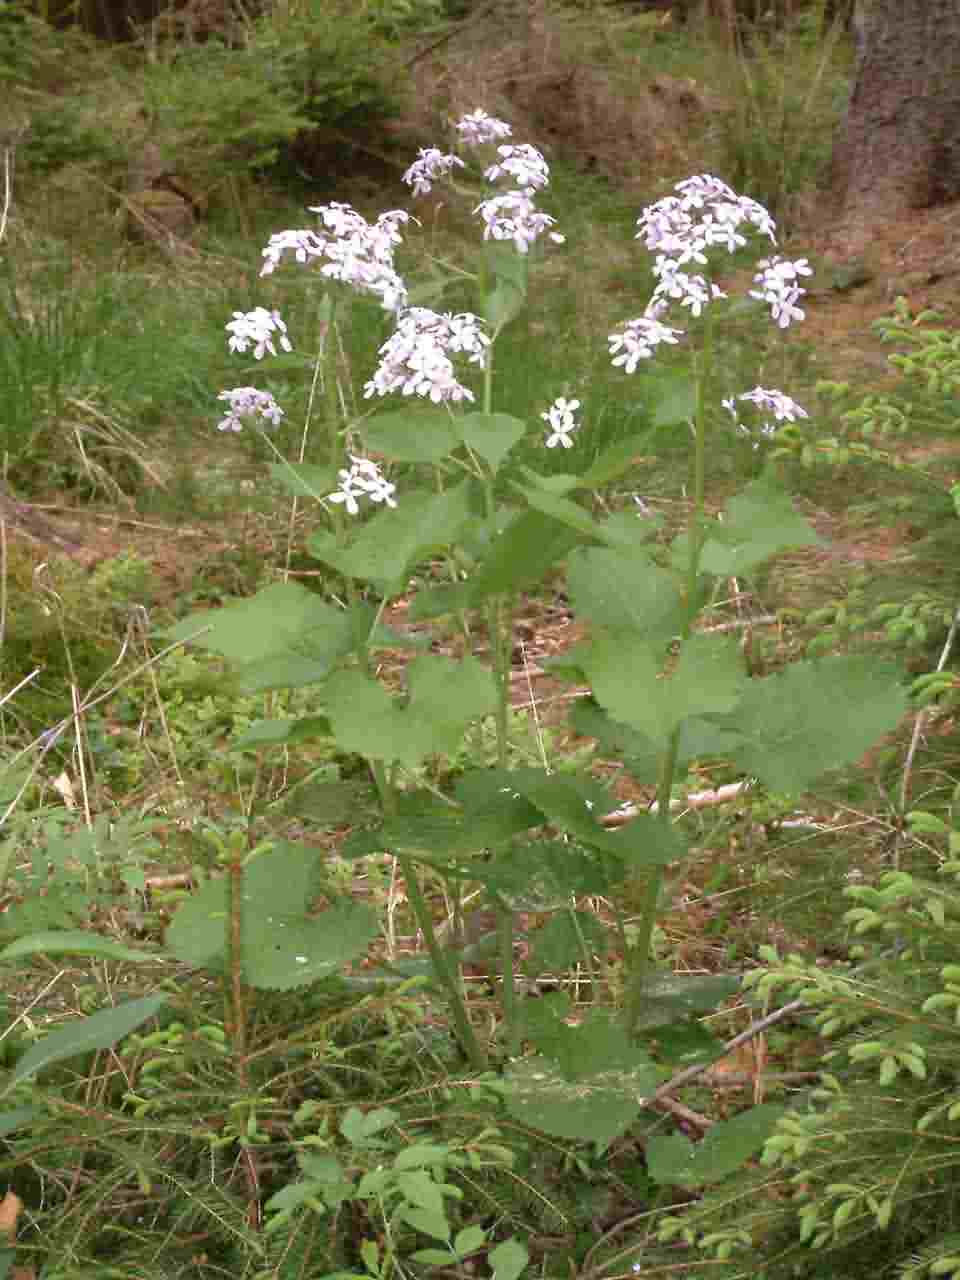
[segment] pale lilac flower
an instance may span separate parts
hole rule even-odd
[[[526,254],[533,243],[556,222],[554,218],[538,210],[530,196],[526,192],[515,191],[491,198],[478,205],[474,212],[479,213],[484,223],[483,239],[512,240],[519,253]],[[556,243],[563,243],[564,236],[550,231],[550,239]]]
[[[282,349],[288,352],[292,350],[292,345],[287,335],[286,326],[277,311],[269,311],[262,307],[258,307],[247,313],[237,311],[233,312],[233,318],[225,325],[227,332],[231,334],[228,345],[231,351],[242,353],[252,344],[254,345],[254,358],[259,361],[267,351],[272,355],[277,354],[273,339],[275,333]]]
[[[640,360],[650,358],[655,347],[661,343],[676,344],[683,331],[664,325],[654,317],[646,315],[627,322],[623,332],[611,334],[608,339],[613,366],[623,366],[625,372],[631,374],[635,371]]]
[[[435,181],[447,176],[456,166],[464,167],[464,162],[453,154],[443,154],[436,148],[420,148],[418,158],[403,175],[403,181],[412,187],[413,195],[418,196],[429,194]]]
[[[689,308],[693,316],[697,317],[702,313],[703,307],[713,300],[727,296],[719,287],[709,282],[701,275],[691,275],[675,269],[674,265],[669,260],[657,259],[660,277],[647,311],[655,318],[664,310],[663,304],[668,299],[679,300],[682,306]]]
[[[326,277],[376,295],[386,310],[396,312],[406,305],[406,287],[393,266],[394,247],[402,242],[398,227],[412,219],[403,209],[382,213],[374,225],[346,204],[335,202],[310,209],[319,216],[324,231],[286,231],[273,235],[263,252],[264,262],[261,275],[273,273],[286,252],[292,252],[299,263],[318,262],[322,273]]]
[[[638,220],[637,238],[644,240],[648,249],[672,259],[679,265],[691,260],[701,262],[704,247],[720,244],[731,252],[746,242],[737,229],[744,223],[752,225],[775,242],[775,223],[763,207],[748,197],[739,196],[726,184],[711,175],[698,175],[676,185],[679,196],[667,196],[645,209]]]
[[[790,261],[777,257],[766,259],[759,261],[759,270],[754,277],[754,283],[760,287],[750,291],[750,296],[770,305],[772,317],[781,328],[786,328],[794,320],[803,320],[805,313],[797,304],[806,292],[798,280],[802,276],[813,274],[806,258]]]
[[[772,411],[776,420],[794,422],[799,418],[805,419],[809,416],[804,409],[787,395],[777,390],[768,390],[758,386],[749,392],[741,394],[738,398],[742,401],[750,401],[762,409]]]
[[[548,411],[540,414],[541,418],[547,422],[551,430],[545,442],[547,448],[555,448],[558,444],[567,449],[573,448],[572,434],[579,424],[575,422],[574,415],[580,404],[579,399],[569,400],[559,396]]]
[[[241,387],[221,392],[218,396],[219,400],[226,401],[229,405],[229,412],[218,424],[218,430],[238,432],[242,429],[242,421],[243,417],[259,418],[270,425],[278,425],[284,414],[271,393],[251,387]]]
[[[508,175],[525,195],[532,196],[536,189],[547,187],[549,180],[549,168],[543,155],[535,148],[528,144],[507,145],[497,147],[498,162],[484,170],[484,177],[491,183],[503,175]]]
[[[260,274],[265,275],[272,273],[282,260],[284,252],[292,251],[298,263],[305,264],[312,258],[322,256],[325,242],[316,232],[308,229],[302,230],[288,230],[272,235],[266,247],[262,252],[265,262]]]
[[[386,480],[376,463],[370,460],[351,455],[351,465],[349,469],[338,470],[339,488],[331,494],[327,495],[327,500],[336,504],[343,503],[348,514],[355,515],[359,512],[358,497],[366,496],[375,503],[383,502],[394,509],[398,505],[393,497],[397,487]]]
[[[364,397],[383,396],[399,390],[402,394],[427,397],[435,403],[475,399],[473,393],[457,381],[449,352],[467,355],[469,362],[483,366],[490,340],[481,330],[482,321],[471,313],[441,315],[425,308],[413,307],[402,313],[393,334],[380,348],[381,361],[373,376],[364,387]]]
[[[738,433],[750,437],[755,433],[751,429],[740,422],[736,401],[753,403],[762,411],[772,412],[776,422],[765,421],[760,424],[759,430],[761,435],[770,438],[776,433],[778,422],[794,422],[808,417],[806,410],[785,394],[777,390],[763,388],[758,386],[751,391],[722,400],[722,405],[733,417]]]
[[[512,130],[510,125],[490,115],[484,109],[477,109],[466,115],[456,124],[456,128],[463,142],[469,145],[480,145],[511,136]]]

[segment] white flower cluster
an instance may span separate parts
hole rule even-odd
[[[500,160],[484,170],[484,177],[492,183],[506,174],[525,195],[532,196],[537,189],[545,188],[549,183],[549,168],[542,154],[535,148],[528,144],[498,146],[497,151]]]
[[[752,437],[751,429],[740,422],[736,404],[737,400],[754,403],[761,411],[772,412],[775,422],[765,421],[760,425],[760,434],[768,438],[772,437],[776,431],[776,422],[792,422],[809,417],[807,412],[790,397],[779,391],[758,386],[752,390],[735,397],[725,399],[721,402],[734,419],[738,433]]]
[[[456,128],[463,142],[468,145],[477,146],[512,136],[512,129],[509,124],[489,115],[485,110],[479,108],[466,115],[456,124]]]
[[[364,397],[383,396],[399,390],[403,395],[420,395],[437,403],[475,399],[473,393],[457,381],[449,353],[465,354],[471,363],[483,366],[490,340],[482,331],[480,318],[470,313],[441,315],[426,308],[411,307],[400,315],[394,333],[380,348],[381,361],[373,376],[364,386]]]
[[[455,167],[464,167],[464,162],[454,154],[443,154],[437,148],[419,149],[418,158],[406,171],[402,180],[412,187],[413,195],[418,196],[429,194],[434,182],[449,175]]]
[[[274,234],[263,251],[264,264],[260,275],[272,274],[286,253],[291,251],[297,261],[304,264],[313,261],[322,262],[321,272],[325,277],[376,295],[386,311],[399,312],[406,304],[406,287],[395,269],[393,259],[395,247],[403,241],[398,228],[412,217],[402,209],[383,213],[373,225],[346,203],[334,203],[309,209],[320,217],[323,231],[289,230]]]
[[[277,354],[273,339],[275,334],[282,349],[288,352],[293,349],[287,334],[286,326],[277,311],[269,311],[260,306],[247,313],[236,311],[225,327],[230,336],[228,344],[230,351],[244,353],[252,343],[254,347],[253,355],[256,360],[262,359],[265,353]]]
[[[775,256],[770,259],[761,260],[758,265],[760,269],[754,277],[754,283],[760,287],[750,291],[750,296],[770,305],[772,317],[781,328],[787,328],[793,320],[803,320],[805,312],[796,304],[806,291],[799,282],[799,277],[813,275],[807,259],[791,261]]]
[[[338,470],[340,484],[338,489],[327,496],[327,500],[336,504],[343,503],[348,514],[355,515],[359,512],[358,497],[366,497],[375,503],[385,503],[388,507],[396,508],[397,504],[393,497],[396,486],[386,480],[376,463],[370,460],[350,455],[351,465],[349,469]]]
[[[640,360],[650,358],[655,347],[662,343],[676,345],[682,332],[665,325],[651,315],[647,315],[628,321],[622,332],[611,334],[608,339],[613,366],[622,366],[627,374],[634,373]]]
[[[536,207],[534,195],[549,184],[549,166],[541,153],[531,145],[510,143],[497,146],[497,161],[484,169],[484,177],[491,183],[503,179],[510,180],[513,189],[481,202],[474,211],[482,219],[484,240],[511,241],[519,253],[526,254],[539,237],[548,231],[553,242],[562,243],[564,237],[550,230],[556,220]],[[404,180],[412,187],[414,195],[428,194],[436,180],[447,175],[464,162],[456,156],[430,148],[420,150],[418,158],[404,174]],[[456,130],[461,140],[469,146],[478,146],[497,142],[513,133],[509,125],[479,109],[457,121]]]
[[[545,443],[547,448],[553,448],[559,445],[566,449],[572,448],[573,442],[572,434],[579,425],[575,420],[574,415],[581,403],[578,399],[570,400],[559,396],[548,410],[540,415],[550,429]]]
[[[278,425],[284,414],[271,393],[251,387],[241,387],[219,393],[218,399],[229,403],[229,412],[218,424],[218,430],[238,432],[242,430],[242,418],[259,418],[269,425]]]
[[[526,254],[533,243],[557,221],[553,217],[538,210],[532,198],[522,191],[512,191],[500,196],[491,198],[481,203],[474,212],[479,213],[484,224],[484,239],[511,240],[519,253]],[[563,236],[550,232],[550,238],[556,243],[563,243]]]
[[[632,374],[640,359],[649,357],[659,341],[675,342],[682,332],[658,324],[671,302],[678,302],[697,318],[711,301],[728,296],[704,275],[683,270],[689,264],[707,266],[709,250],[718,246],[732,253],[748,243],[743,232],[750,226],[776,243],[776,224],[764,206],[748,197],[739,195],[717,177],[705,174],[694,176],[676,185],[677,195],[667,196],[646,208],[637,221],[637,236],[656,257],[653,271],[658,282],[642,318],[629,322],[623,333],[610,335],[611,354],[617,353],[613,362]],[[797,304],[805,292],[799,277],[812,274],[806,258],[791,262],[776,256],[761,261],[750,296],[769,304],[773,318],[782,329],[805,315]]]

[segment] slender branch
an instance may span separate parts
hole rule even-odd
[[[651,1106],[691,1081],[703,1075],[718,1061],[740,1046],[791,1014],[805,1007],[804,1002],[800,1000],[795,1000],[752,1024],[745,1030],[727,1042],[706,1062],[686,1068],[675,1075],[663,1085],[659,1087],[651,1097],[645,1100],[644,1105]]]

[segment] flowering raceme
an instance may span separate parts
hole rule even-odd
[[[242,353],[253,343],[254,349],[254,358],[259,361],[267,351],[272,355],[277,355],[273,340],[275,333],[283,351],[292,351],[292,345],[287,335],[286,326],[276,311],[268,311],[262,307],[258,307],[248,313],[234,312],[233,317],[225,326],[230,335],[228,346],[231,351]]]
[[[219,393],[218,399],[225,401],[229,404],[229,412],[218,424],[218,430],[238,432],[242,430],[242,419],[246,417],[262,419],[265,424],[277,426],[285,414],[271,393],[251,387],[241,387]]]
[[[489,115],[481,108],[464,116],[455,126],[464,144],[476,146],[499,140],[512,135],[512,129],[509,124]]]
[[[426,308],[410,307],[399,317],[394,333],[380,348],[381,361],[373,376],[364,386],[364,398],[386,395],[398,390],[404,395],[424,396],[436,403],[474,399],[473,393],[457,381],[453,364],[448,353],[465,354],[470,362],[483,367],[490,339],[482,330],[480,318],[470,313],[441,315]]]
[[[412,219],[403,209],[383,213],[373,225],[345,203],[334,203],[310,208],[321,220],[323,231],[289,230],[272,235],[262,255],[265,260],[260,275],[270,275],[281,262],[285,253],[292,252],[298,263],[320,262],[321,275],[377,296],[385,310],[398,313],[406,304],[407,294],[405,285],[395,269],[393,259],[395,247],[403,242],[398,228]]]

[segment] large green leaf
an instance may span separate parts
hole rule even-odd
[[[486,414],[477,412],[468,414],[456,420],[455,425],[463,442],[495,471],[512,448],[526,433],[526,425],[520,419],[501,413]]]
[[[540,583],[547,570],[567,555],[580,539],[578,534],[564,524],[536,510],[528,510],[518,514],[486,551],[470,585],[470,601],[475,604],[491,594],[510,592]]]
[[[10,1077],[11,1086],[58,1062],[89,1052],[113,1047],[127,1035],[155,1015],[166,1001],[164,995],[155,995],[122,1003],[84,1018],[75,1019],[46,1035],[19,1059]]]
[[[650,446],[650,429],[644,432],[619,441],[607,449],[597,457],[578,482],[578,486],[585,489],[598,489],[609,483],[638,463],[644,450]]]
[[[655,566],[644,551],[634,547],[628,552],[606,548],[579,548],[571,554],[568,572],[568,588],[576,613],[589,618],[594,626],[620,630],[632,630],[647,639],[650,646],[661,652],[675,635],[679,635],[685,619],[685,604],[674,576]]]
[[[633,549],[636,539],[626,537],[620,527],[595,520],[586,509],[574,501],[559,494],[552,493],[539,486],[522,485],[514,482],[513,488],[522,494],[530,507],[566,525],[586,538],[616,546],[625,545]]]
[[[419,408],[380,414],[365,423],[364,432],[368,449],[396,461],[416,463],[435,463],[444,459],[459,446],[458,433],[447,412],[441,409]]]
[[[737,642],[731,637],[696,633],[685,641],[674,669],[663,676],[660,659],[645,640],[630,631],[601,634],[577,654],[590,680],[596,700],[619,721],[641,731],[658,745],[666,743],[674,729],[689,716],[730,713],[736,706],[747,682]]]
[[[603,828],[596,819],[617,806],[615,800],[596,785],[583,779],[550,774],[534,769],[519,769],[511,772],[512,787],[539,809],[550,823],[574,835],[583,842],[618,858],[625,866],[634,868],[664,865],[681,857],[685,849],[683,838],[675,828],[650,816],[640,815],[614,832]]]
[[[514,1238],[510,1238],[488,1252],[487,1261],[493,1269],[493,1280],[519,1280],[529,1261],[529,1253],[525,1246]]]
[[[318,877],[317,854],[304,846],[279,841],[244,867],[241,900],[241,967],[244,979],[254,986],[282,990],[300,986],[326,976],[361,955],[377,932],[375,916],[365,905],[349,901],[339,902],[315,914],[308,914]],[[166,934],[166,947],[183,963],[220,970],[225,960],[229,885],[226,876],[207,882],[179,907]]]
[[[409,570],[422,560],[445,550],[455,541],[469,518],[469,486],[465,482],[441,494],[408,492],[403,495],[396,509],[383,510],[361,526],[348,547],[340,547],[334,534],[316,532],[309,541],[310,554],[334,567],[344,575],[381,584],[384,590],[390,591],[406,585]]]
[[[607,928],[594,913],[583,911],[565,911],[554,914],[545,925],[530,936],[531,953],[526,965],[527,972],[535,976],[548,972],[560,973],[583,962],[585,947],[589,954],[603,955],[609,946],[609,934]]]
[[[646,1166],[651,1177],[658,1183],[688,1187],[707,1185],[720,1181],[741,1168],[747,1160],[757,1153],[774,1130],[786,1108],[775,1104],[764,1104],[752,1108],[728,1120],[715,1122],[700,1142],[695,1144],[678,1135],[649,1138],[645,1149]]]
[[[336,467],[302,463],[292,463],[285,461],[270,464],[269,469],[272,478],[288,492],[294,496],[318,500],[327,497],[336,484]]]
[[[741,984],[738,978],[720,974],[698,976],[685,974],[655,973],[647,978],[643,987],[643,1001],[636,1027],[646,1029],[663,1026],[715,1010],[722,1001],[735,993]]]
[[[256,722],[229,744],[231,750],[240,750],[256,747],[281,744],[290,745],[294,743],[332,737],[332,726],[326,716],[309,716],[297,719],[273,720],[265,720]]]
[[[760,477],[752,482],[737,496],[730,501],[722,520],[712,521],[709,526],[709,535],[703,549],[700,564],[703,571],[717,575],[732,576],[745,574],[777,553],[788,548],[817,544],[820,540],[808,523],[795,511],[790,496],[770,477]]]
[[[856,762],[881,736],[893,730],[907,711],[907,697],[898,672],[865,656],[834,656],[819,662],[794,663],[780,674],[749,681],[738,709],[723,721],[741,740],[730,749],[743,771],[756,776],[774,791],[792,795],[808,787],[826,771]]]
[[[630,1127],[640,1113],[642,1099],[653,1093],[661,1079],[658,1069],[638,1052],[633,1066],[594,1073],[587,1077],[567,1078],[555,1063],[544,1057],[527,1058],[511,1066],[505,1078],[506,1109],[517,1120],[558,1138],[576,1141],[592,1141],[600,1152]]]
[[[110,960],[134,962],[144,962],[157,959],[156,953],[130,948],[96,934],[78,930],[63,930],[37,933],[18,939],[0,951],[0,961],[7,961],[32,955],[54,955],[61,954],[88,955]]]
[[[169,641],[187,640],[231,659],[247,663],[298,653],[314,660],[331,661],[350,647],[349,624],[343,611],[325,602],[316,594],[295,582],[273,583],[253,597],[218,609],[195,612],[164,633]]]
[[[417,658],[406,670],[411,695],[405,708],[378,683],[357,670],[340,671],[331,678],[326,689],[327,707],[340,748],[377,759],[396,761],[413,768],[429,755],[455,752],[469,723],[496,710],[496,691],[492,674],[471,656],[459,661],[431,655]]]
[[[661,374],[657,376],[654,390],[655,404],[653,409],[652,420],[655,427],[689,424],[695,416],[697,403],[697,383],[693,378],[686,376],[678,377],[674,375],[665,376]]]

